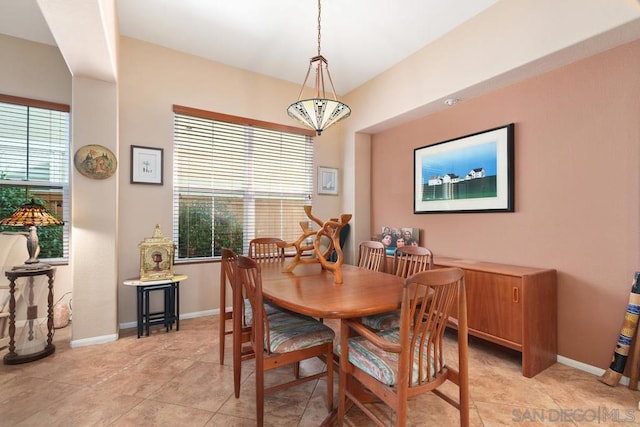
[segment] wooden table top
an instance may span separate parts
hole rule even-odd
[[[321,318],[350,318],[391,311],[400,308],[404,279],[391,274],[372,271],[346,264],[342,264],[343,284],[335,284],[333,273],[322,269],[320,264],[309,264],[299,265],[290,273],[282,272],[284,264],[278,263],[261,263],[264,297],[282,307],[298,313]]]
[[[183,274],[175,274],[172,278],[161,279],[150,281],[142,281],[138,278],[133,278],[125,280],[122,284],[129,286],[140,286],[142,287],[156,285],[176,283],[182,282],[188,278],[188,276]]]

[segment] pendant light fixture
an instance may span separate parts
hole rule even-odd
[[[327,128],[350,115],[351,109],[345,104],[337,100],[334,87],[328,67],[328,62],[321,54],[321,5],[320,0],[318,0],[318,55],[310,59],[310,64],[299,94],[298,101],[290,105],[287,110],[289,116],[299,121],[305,125],[315,130],[318,136]],[[313,98],[307,99],[301,99],[308,79],[312,69],[315,71],[315,94]],[[333,95],[333,99],[327,99],[325,92],[325,71]]]

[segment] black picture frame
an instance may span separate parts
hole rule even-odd
[[[131,145],[131,184],[138,184],[163,185],[163,149],[143,146]]]
[[[516,126],[512,123],[507,125],[414,149],[414,214],[447,213],[515,212],[514,130]]]

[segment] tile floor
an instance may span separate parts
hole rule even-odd
[[[243,363],[241,399],[234,399],[230,351],[223,366],[219,364],[217,339],[218,315],[181,321],[181,331],[167,333],[160,327],[154,328],[150,337],[136,338],[135,329],[121,331],[121,338],[117,342],[71,349],[69,343],[71,326],[56,331],[54,341],[57,348],[54,355],[33,363],[11,366],[0,364],[0,426],[255,426],[253,361]],[[573,426],[640,425],[640,392],[633,392],[623,385],[612,388],[600,383],[595,376],[557,363],[532,379],[521,377],[519,355],[472,338],[470,348],[471,426],[528,425]],[[265,426],[317,426],[326,415],[326,381],[322,379],[282,391],[265,399]],[[410,426],[459,426],[458,412],[432,394],[410,400]],[[356,407],[347,414],[346,426],[373,426]],[[283,369],[267,375],[267,381],[277,381],[280,375],[291,375],[291,369]],[[308,370],[324,368],[318,360],[302,365]],[[379,404],[373,409],[378,413],[387,411]],[[455,347],[455,338],[447,338]],[[337,399],[337,374],[335,393]]]

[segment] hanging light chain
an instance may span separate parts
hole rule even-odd
[[[321,54],[321,0],[318,0],[318,55],[311,59],[307,73],[301,87],[297,102],[290,105],[287,110],[289,116],[299,121],[305,125],[315,130],[317,135],[320,135],[323,130],[348,117],[351,113],[351,109],[345,104],[337,100],[334,87],[326,59]],[[303,92],[312,69],[316,72],[315,81],[315,97],[310,99],[302,99]],[[333,100],[326,98],[324,84],[324,77],[323,66],[326,71],[333,95]]]
[[[318,56],[321,56],[321,0],[318,0]]]

